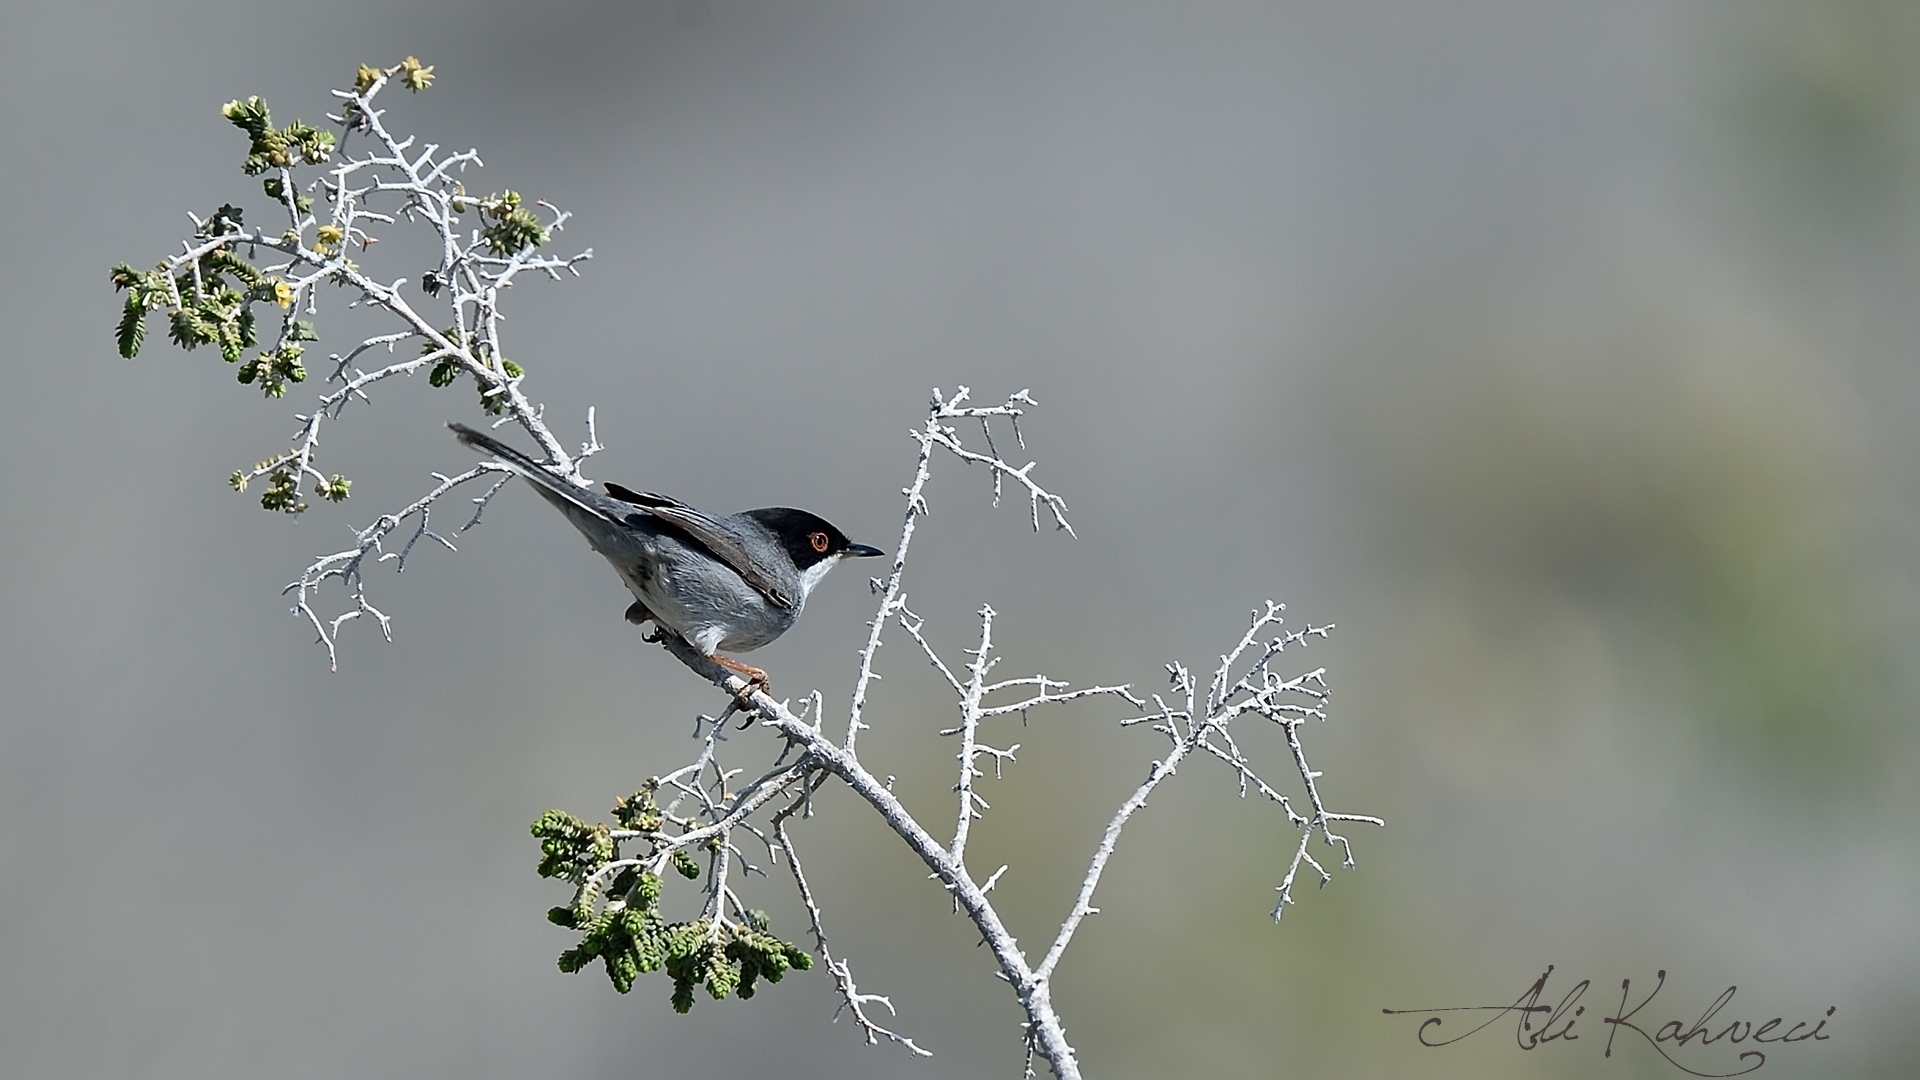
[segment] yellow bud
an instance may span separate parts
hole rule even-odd
[[[416,92],[430,87],[434,75],[433,67],[424,65],[415,57],[409,56],[402,63],[403,81],[409,90]]]

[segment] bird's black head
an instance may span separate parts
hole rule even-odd
[[[798,570],[803,571],[826,560],[847,556],[876,556],[884,554],[879,549],[853,543],[835,526],[814,514],[804,510],[782,507],[773,507],[745,511],[741,516],[752,519],[764,526],[778,539]]]

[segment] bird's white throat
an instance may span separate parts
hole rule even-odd
[[[802,600],[806,597],[845,555],[842,553],[823,559],[799,572]]]

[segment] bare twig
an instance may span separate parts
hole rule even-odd
[[[1300,838],[1280,882],[1273,918],[1280,918],[1303,864],[1329,881],[1331,874],[1308,850],[1315,835],[1352,867],[1352,845],[1335,822],[1383,823],[1375,817],[1330,812],[1300,736],[1304,723],[1326,720],[1324,669],[1289,675],[1275,667],[1288,648],[1327,634],[1331,627],[1283,628],[1282,606],[1268,601],[1213,672],[1204,691],[1185,665],[1168,664],[1171,692],[1141,698],[1126,684],[1081,686],[1040,673],[996,680],[995,609],[980,606],[978,639],[964,664],[949,663],[926,634],[927,619],[908,606],[904,575],[937,458],[987,470],[996,507],[1010,484],[1028,497],[1030,526],[1040,531],[1043,505],[1056,530],[1073,535],[1065,500],[1035,479],[1036,465],[1005,456],[1006,435],[1024,452],[1021,418],[1037,404],[1026,389],[980,407],[962,385],[949,398],[936,388],[912,437],[919,449],[891,568],[871,585],[879,599],[855,673],[844,733],[829,736],[818,691],[796,712],[674,635],[663,640],[672,655],[730,695],[726,709],[695,724],[699,747],[690,762],[649,782],[643,809],[621,817],[634,828],[587,828],[594,842],[642,841],[646,852],[562,871],[577,887],[576,908],[608,918],[639,893],[598,897],[628,870],[658,875],[671,863],[694,875],[693,855],[706,851],[704,946],[718,946],[729,934],[766,928],[741,893],[756,867],[746,853],[758,839],[769,861],[785,859],[841,1002],[870,1045],[885,1039],[923,1057],[928,1051],[874,1019],[892,1000],[857,987],[848,959],[829,950],[822,911],[788,833],[828,776],[840,778],[914,852],[974,926],[1024,1009],[1027,1075],[1037,1055],[1065,1080],[1078,1080],[1077,1059],[1051,998],[1053,975],[1085,918],[1127,825],[1189,756],[1220,761],[1240,787],[1278,805]],[[425,371],[436,386],[471,378],[486,412],[527,432],[556,478],[585,486],[581,464],[602,450],[593,409],[586,412],[586,438],[571,456],[522,389],[523,369],[502,350],[500,295],[528,270],[557,279],[592,255],[548,256],[537,250],[570,216],[541,201],[523,208],[516,194],[470,196],[457,178],[482,164],[476,150],[451,153],[390,133],[375,99],[398,72],[424,72],[412,58],[386,71],[363,69],[353,91],[336,91],[342,137],[325,176],[300,190],[289,164],[267,185],[288,217],[284,231],[242,228],[237,211],[202,220],[159,278],[115,270],[117,280],[138,279],[131,315],[161,303],[203,302],[208,287],[201,260],[263,249],[280,259],[250,296],[271,294],[286,311],[276,354],[290,364],[314,331],[293,315],[315,313],[322,284],[336,284],[398,323],[331,357],[327,388],[302,415],[288,450],[232,477],[236,487],[271,476],[268,505],[297,512],[297,489],[309,480],[328,499],[346,498],[346,479],[324,475],[315,463],[323,429],[382,383]],[[992,809],[981,788],[1017,764],[1019,747],[993,727],[1002,718],[1080,699],[1125,704],[1118,726],[1145,725],[1169,741],[1107,823],[1067,912],[1037,964],[1030,961],[989,897],[1008,865],[979,880],[967,864],[972,824]],[[871,771],[857,753],[881,646],[894,625],[909,635],[955,696],[960,722],[940,734],[957,736],[954,827],[945,843],[914,818],[894,792],[893,776]],[[402,569],[421,540],[455,549],[433,517],[442,498],[488,477],[461,532],[476,525],[506,479],[503,466],[488,461],[454,475],[432,474],[436,485],[405,507],[377,518],[340,551],[318,556],[286,590],[337,668],[340,628],[368,616],[390,637],[392,619],[366,598],[364,571],[369,558]],[[443,311],[431,318],[402,293],[407,277],[367,272],[346,255],[354,243],[364,257],[384,233],[422,223],[433,241],[417,284]],[[1292,794],[1244,753],[1231,728],[1241,720],[1276,724],[1283,733],[1300,790]],[[721,759],[741,752],[726,739],[727,720],[740,712],[781,738],[772,763],[744,769]],[[315,604],[319,589],[336,578],[348,593],[349,608],[329,620]],[[470,210],[489,220],[517,222],[526,243],[462,223]],[[310,210],[324,199],[325,223]],[[418,351],[396,359],[402,343]]]
[[[268,253],[269,263],[261,267],[286,313],[275,350],[297,359],[313,328],[293,316],[316,314],[323,285],[339,286],[355,297],[347,306],[377,308],[399,324],[331,357],[331,370],[311,409],[301,413],[288,450],[232,475],[240,490],[265,477],[274,479],[272,508],[300,511],[297,490],[307,485],[334,501],[346,498],[345,478],[329,476],[316,466],[323,428],[378,383],[431,370],[438,386],[458,376],[474,380],[486,409],[523,427],[562,475],[578,477],[578,466],[540,419],[541,409],[520,392],[520,366],[506,359],[499,332],[501,293],[527,270],[558,279],[592,257],[591,249],[563,258],[542,253],[539,244],[565,227],[570,215],[541,201],[540,239],[515,248],[463,223],[463,215],[499,213],[515,195],[478,197],[467,194],[458,179],[481,162],[477,151],[446,153],[390,132],[377,99],[404,65],[380,71],[367,68],[354,89],[333,91],[343,110],[331,117],[341,131],[337,145],[307,159],[330,161],[325,174],[302,189],[291,157],[273,168],[268,191],[277,193],[283,228],[241,226],[237,212],[206,220],[194,216],[195,236],[159,268],[173,310],[205,296],[201,259],[222,253]],[[484,466],[443,483],[404,509],[382,515],[357,533],[353,547],[317,558],[290,588],[298,593],[293,611],[311,623],[337,669],[337,636],[342,624],[367,615],[391,638],[391,619],[367,599],[362,569],[369,552],[388,557],[379,544],[407,520],[417,526],[406,550],[422,537],[453,546],[428,524],[432,506],[441,496],[490,467]],[[443,312],[434,318],[403,295],[406,276],[379,276],[349,257],[352,243],[365,258],[373,244],[409,224],[427,226],[426,254],[402,244],[380,249],[384,261],[420,259],[430,268],[420,275],[421,287]],[[314,607],[318,585],[336,577],[348,589],[349,611],[327,620]],[[292,367],[266,384],[274,397],[305,375]],[[421,346],[412,358],[392,359],[395,347],[409,341]],[[599,449],[590,418],[582,459]],[[384,351],[389,362],[368,370],[355,365]],[[182,272],[190,275],[190,297],[173,282]]]
[[[925,634],[926,618],[908,607],[902,581],[917,521],[927,513],[925,493],[936,446],[1027,485],[1035,512],[1042,501],[1062,515],[1065,504],[1032,481],[1031,464],[1015,469],[1000,459],[949,444],[955,432],[942,421],[964,415],[1015,417],[1031,399],[1017,394],[1000,408],[964,409],[965,387],[949,401],[935,393],[925,426],[913,435],[921,446],[914,477],[903,491],[908,507],[891,573],[873,585],[880,598],[859,663],[848,729],[837,744],[823,730],[675,638],[664,643],[684,664],[735,696],[815,767],[842,779],[923,861],[954,903],[975,925],[1025,1010],[1029,1053],[1046,1059],[1059,1078],[1079,1077],[1077,1061],[1051,999],[1052,977],[1082,921],[1099,910],[1092,901],[1126,826],[1185,759],[1196,753],[1224,762],[1242,785],[1277,803],[1302,837],[1281,881],[1277,918],[1302,863],[1328,875],[1307,849],[1314,833],[1343,852],[1341,866],[1352,866],[1351,844],[1331,824],[1348,820],[1382,825],[1378,818],[1328,812],[1298,734],[1301,722],[1325,718],[1324,669],[1286,677],[1272,667],[1287,648],[1327,634],[1331,627],[1283,630],[1283,606],[1270,602],[1254,612],[1248,629],[1222,657],[1205,693],[1183,664],[1168,664],[1175,703],[1153,694],[1153,706],[1123,685],[1076,688],[1043,674],[992,681],[994,608],[982,606],[978,641],[960,668],[946,661]],[[971,824],[990,808],[979,790],[982,757],[993,758],[996,779],[1019,745],[1001,749],[981,740],[982,725],[996,717],[1028,713],[1049,704],[1107,696],[1125,702],[1136,715],[1121,718],[1122,725],[1146,723],[1169,739],[1167,752],[1150,762],[1145,776],[1112,816],[1093,854],[1072,906],[1037,965],[1030,962],[987,896],[1008,867],[1004,866],[979,883],[965,864]],[[953,838],[944,845],[906,811],[892,791],[892,777],[880,779],[860,761],[856,740],[887,625],[896,624],[911,637],[957,699],[961,722],[941,734],[959,736]],[[1283,727],[1311,813],[1296,813],[1291,798],[1255,770],[1231,735],[1233,721],[1250,714]],[[883,1037],[920,1049],[872,1021],[863,1006],[889,1000],[859,993],[843,958],[828,957],[845,1010],[851,1010],[870,1043]],[[815,784],[775,817],[776,844],[786,851],[824,956],[826,947],[817,904],[792,855],[785,822],[809,802]]]

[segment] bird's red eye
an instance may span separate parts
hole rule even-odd
[[[813,549],[819,553],[826,553],[831,545],[828,535],[823,532],[814,532],[809,536],[809,541]]]

